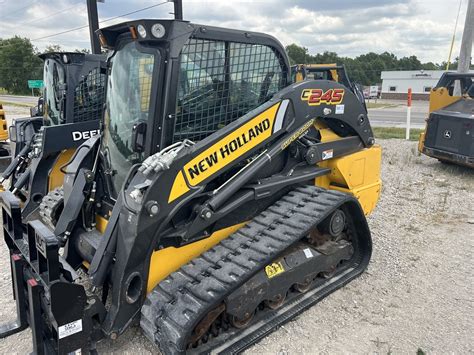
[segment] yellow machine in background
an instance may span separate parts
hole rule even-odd
[[[474,107],[474,82],[473,84],[474,73],[469,73],[463,74],[452,72],[445,72],[436,86],[430,93],[429,116],[426,121],[426,129],[420,136],[418,146],[418,150],[424,154],[437,159],[443,162],[449,162],[467,166],[474,167],[474,120],[472,114]],[[460,94],[456,95],[456,86],[459,90]]]
[[[6,118],[4,110],[2,105],[0,102],[0,171],[3,171],[5,167],[9,165],[11,158],[9,143],[7,142],[9,137],[8,132],[8,127]],[[0,184],[0,191],[3,191],[3,188]]]
[[[312,80],[323,79],[339,82],[339,76],[338,71],[342,69],[345,70],[343,66],[339,66],[335,63],[331,63],[329,64],[299,64],[292,66],[292,78],[293,82],[297,82],[310,79]]]

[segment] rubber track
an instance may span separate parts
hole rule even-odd
[[[307,235],[310,229],[325,219],[334,209],[353,198],[346,194],[313,186],[306,186],[295,189],[264,211],[243,227],[200,256],[194,259],[166,278],[149,293],[142,307],[141,326],[146,336],[158,346],[164,354],[185,354],[187,342],[193,329],[203,316],[218,305],[228,295],[249,279],[291,245]]]

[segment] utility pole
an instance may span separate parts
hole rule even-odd
[[[183,20],[183,13],[182,0],[173,0],[174,4],[174,15],[176,20]]]
[[[468,0],[468,3],[464,28],[461,44],[460,55],[459,53],[458,70],[459,73],[467,73],[469,70],[471,59],[473,42],[474,40],[474,0]]]
[[[99,27],[98,19],[97,0],[87,0],[87,7],[89,23],[89,28],[91,45],[91,49],[93,54],[101,54],[101,48],[98,37],[95,32]]]

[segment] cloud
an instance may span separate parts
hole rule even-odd
[[[399,57],[415,55],[423,61],[441,62],[446,59],[458,6],[447,6],[446,1],[422,0],[340,0],[334,1],[312,0],[234,0],[230,1],[214,0],[184,0],[184,10],[185,18],[193,22],[218,26],[264,32],[277,37],[284,45],[295,43],[305,46],[313,54],[325,51],[334,51],[343,56],[355,56],[369,52],[392,52]],[[16,34],[34,39],[81,26],[87,25],[87,13],[84,1],[74,0],[32,0],[20,5],[18,1],[6,1],[2,6],[1,37],[6,38]],[[107,0],[99,5],[99,15],[102,20],[156,4],[161,1],[139,0]],[[89,34],[87,28],[33,42],[38,48],[43,49],[49,44],[59,44],[67,50],[89,47]],[[128,18],[170,18],[174,7],[170,3],[126,17]],[[102,24],[107,26],[126,20],[122,18]],[[465,5],[460,17],[460,24],[465,18]],[[458,26],[457,38],[459,42],[461,37],[460,31],[462,26]],[[454,53],[459,50],[455,47]]]

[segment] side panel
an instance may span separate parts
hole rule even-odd
[[[453,96],[449,95],[447,88],[439,87],[440,88],[435,88],[431,90],[430,94],[429,113],[438,110],[447,106],[459,100],[461,97],[457,96]]]
[[[375,145],[371,147],[344,157],[334,159],[322,162],[318,165],[331,169],[331,174],[324,176],[318,177],[315,182],[316,185],[324,188],[341,191],[355,196],[359,201],[366,215],[370,214],[375,207],[380,196],[381,190],[380,168],[381,166],[381,146]]]

